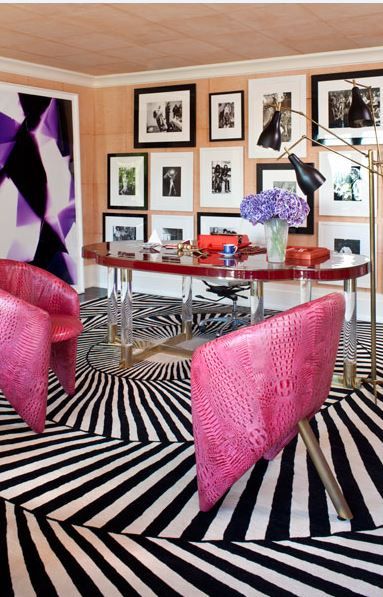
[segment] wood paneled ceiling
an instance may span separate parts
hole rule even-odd
[[[0,56],[97,76],[184,67],[313,53],[383,46],[383,3],[298,4],[250,3],[120,3],[116,4],[86,3],[29,3],[25,4],[0,4]]]

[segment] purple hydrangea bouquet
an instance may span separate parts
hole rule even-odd
[[[257,194],[252,194],[245,196],[240,205],[240,213],[243,218],[248,220],[253,224],[261,223],[265,225],[265,233],[267,249],[268,261],[275,262],[283,262],[285,259],[285,252],[287,243],[288,231],[288,226],[297,226],[303,223],[310,210],[306,200],[291,192],[284,189],[276,188],[265,190]]]

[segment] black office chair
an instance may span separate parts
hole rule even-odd
[[[249,283],[240,285],[236,284],[220,285],[212,285],[203,280],[202,281],[207,287],[207,291],[217,295],[219,298],[214,302],[219,302],[225,299],[230,299],[232,302],[232,307],[231,314],[212,318],[201,322],[199,325],[200,332],[204,333],[207,327],[214,323],[227,322],[227,324],[223,326],[222,330],[215,335],[219,336],[236,329],[242,325],[249,322],[249,318],[239,318],[237,302],[239,297],[243,298],[247,298],[246,296],[239,294],[241,291],[248,290],[250,287]],[[196,298],[206,299],[201,295],[196,295]]]

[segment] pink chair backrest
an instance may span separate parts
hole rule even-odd
[[[272,458],[297,432],[297,424],[300,419],[310,417],[318,411],[328,395],[335,361],[344,314],[344,295],[335,293],[291,309],[256,325],[247,327],[212,341],[200,347],[193,356],[191,373],[193,425],[196,451],[198,485],[201,510],[208,510],[243,473],[261,457]]]
[[[82,330],[82,326],[79,316],[79,298],[75,290],[66,283],[49,272],[29,264],[12,260],[0,259],[0,345],[2,357],[0,364],[0,387],[7,399],[23,419],[37,432],[44,431],[47,400],[48,374],[49,366],[53,369],[66,392],[71,396],[75,391],[75,377],[77,346],[77,339]]]
[[[4,290],[17,297],[31,304],[47,310],[50,313],[65,313],[79,316],[79,300],[76,292],[65,282],[49,272],[40,268],[24,262],[6,259],[0,259],[0,289]]]

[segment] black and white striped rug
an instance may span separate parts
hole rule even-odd
[[[52,373],[50,377],[47,425],[45,433],[37,436],[21,421],[4,398],[0,396],[0,595],[23,597],[31,595],[188,595],[365,595],[383,595],[383,442],[381,389],[377,406],[367,384],[354,391],[332,388],[328,399],[311,424],[356,516],[351,522],[339,521],[299,438],[291,442],[274,462],[261,461],[241,478],[210,513],[198,511],[190,404],[190,361],[163,357],[146,361],[125,372],[118,369],[118,350],[104,343],[106,327],[105,300],[94,300],[82,306],[82,316],[85,330],[79,344],[76,396],[68,399]],[[180,302],[168,298],[134,295],[135,331],[138,339],[172,335],[180,330]],[[358,328],[358,365],[361,376],[369,373],[369,324],[359,323]],[[201,319],[214,316],[197,313],[194,319],[195,334]],[[383,354],[378,350],[378,371],[383,374]],[[378,325],[378,345],[382,345],[383,329]],[[341,371],[341,345],[336,368]]]

